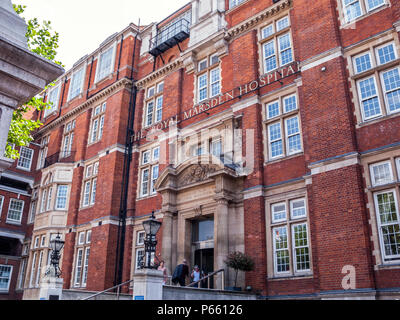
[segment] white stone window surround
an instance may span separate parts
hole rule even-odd
[[[277,16],[269,20],[265,23],[261,25],[258,31],[260,59],[260,74],[266,74],[274,71],[286,65],[288,65],[294,61],[294,50],[292,34],[291,29],[291,21],[290,16],[288,12]],[[287,35],[289,35],[289,40],[290,46],[281,51],[280,44],[281,39]],[[289,50],[291,51],[291,60],[285,63],[282,63],[282,53]],[[287,18],[288,24],[281,29],[277,27],[278,22],[283,20]],[[266,59],[274,57],[274,63],[271,68],[267,67]],[[273,49],[273,53],[271,52],[267,57],[266,54],[265,47],[271,44],[272,42],[272,48],[270,45],[270,49]]]
[[[201,55],[196,64],[195,72],[194,93],[194,105],[204,103],[208,100],[216,97],[220,95],[222,91],[222,64],[218,53],[214,52],[206,55]],[[217,88],[217,90],[213,93],[213,89]]]
[[[290,88],[288,88],[277,95],[275,95],[266,98],[263,102],[263,114],[265,145],[264,150],[266,163],[282,159],[300,154],[303,152],[303,148],[302,131],[297,92]],[[295,133],[291,132],[288,135],[288,121],[295,118],[297,119],[298,131]],[[299,136],[299,140],[297,139],[296,145],[301,147],[291,151],[290,152],[289,144],[290,146],[289,139],[293,136]],[[278,154],[274,154],[272,147],[273,142],[276,145],[280,141],[281,145],[281,152]],[[279,124],[280,124],[280,136],[271,136],[271,130]],[[277,133],[276,130],[272,132]]]
[[[107,102],[102,102],[101,104],[96,106],[92,108],[91,124],[90,126],[88,142],[88,146],[96,143],[100,141],[102,138],[104,131],[105,121],[105,117],[107,109]]]
[[[303,181],[299,181],[288,186],[280,187],[270,191],[269,195],[265,197],[265,203],[266,213],[265,211],[267,234],[266,238],[267,258],[267,272],[269,280],[278,280],[282,278],[312,277],[313,270],[312,265],[312,247],[310,233],[310,226],[308,210],[307,190]],[[308,259],[305,260],[309,263],[309,268],[305,268],[305,264],[303,270],[297,270],[296,260],[295,256],[296,252],[293,230],[293,226],[303,225],[306,224],[307,233]],[[280,273],[277,268],[275,252],[276,246],[274,235],[276,235],[276,230],[283,227],[287,230],[287,249],[289,268],[281,268]],[[282,204],[285,203],[286,209],[286,219],[279,222],[272,222],[272,206],[276,204]],[[300,200],[304,201],[305,215],[300,217],[293,218],[293,208],[292,203]]]
[[[352,46],[345,51],[345,57],[348,63],[348,67],[350,75],[349,80],[351,83],[350,89],[353,94],[352,102],[355,104],[355,115],[357,120],[356,128],[358,128],[375,123],[387,118],[396,117],[400,115],[400,109],[389,112],[388,106],[385,93],[385,87],[382,81],[382,74],[400,66],[399,41],[396,33],[390,30],[381,35],[366,40],[359,44]],[[361,81],[369,78],[373,78],[376,85],[377,95],[379,99],[380,110],[381,115],[375,115],[365,120],[363,106],[361,103],[359,84]],[[396,59],[387,63],[379,65],[377,62],[377,49],[383,46],[390,45],[392,42],[394,46]],[[367,53],[370,53],[372,68],[361,73],[357,73],[355,66],[354,58]]]
[[[159,168],[160,150],[160,146],[153,146],[141,151],[140,156],[140,163],[138,179],[139,179],[138,188],[139,199],[154,196],[158,193],[153,192],[153,188],[156,181],[159,176]]]
[[[229,0],[229,6],[228,10],[229,10],[233,9],[246,2],[248,2],[248,0]]]
[[[85,82],[86,70],[87,66],[86,64],[78,68],[72,73],[68,92],[67,100],[68,102],[81,95],[83,91]]]
[[[31,170],[32,160],[33,162],[34,150],[32,149],[27,147],[21,146],[20,151],[20,157],[18,160],[17,165],[17,169],[30,172],[29,171]]]
[[[84,175],[82,183],[81,198],[81,208],[79,209],[84,209],[92,207],[95,205],[95,198],[97,190],[98,181],[98,175],[99,159],[87,164],[84,169]]]
[[[147,88],[146,93],[146,98],[144,102],[143,122],[142,124],[144,128],[150,127],[162,121],[163,116],[164,94],[164,79],[155,83],[154,83]]]
[[[366,17],[390,6],[390,0],[374,0],[376,1],[370,0],[338,0],[338,6],[340,17],[342,27],[345,27],[350,24],[358,21]],[[357,7],[356,11],[358,15],[353,15],[353,17],[349,16],[347,8],[351,7]],[[378,3],[371,7],[370,5],[371,1]]]
[[[96,84],[105,79],[113,73],[115,65],[117,43],[117,42],[118,41],[114,41],[114,43],[108,46],[101,49],[97,57],[97,62],[95,76],[94,84]],[[104,62],[104,58],[107,54],[111,54],[111,60],[109,68],[101,69],[102,65]]]

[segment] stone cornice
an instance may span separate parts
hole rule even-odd
[[[104,97],[112,93],[121,87],[127,87],[131,85],[132,81],[126,78],[123,78],[113,84],[102,91],[96,94],[85,102],[64,115],[57,119],[56,119],[49,124],[44,126],[43,128],[38,131],[33,135],[34,139],[46,133],[72,117],[80,113]]]
[[[145,86],[150,82],[163,76],[170,72],[171,72],[179,68],[183,65],[183,63],[182,59],[178,58],[178,59],[170,63],[150,74],[135,83],[138,88],[141,88]]]
[[[229,41],[234,37],[247,31],[262,22],[268,18],[277,14],[283,10],[290,7],[294,0],[286,0],[277,3],[276,5],[272,6],[241,23],[233,27],[227,31],[225,35],[225,39]]]

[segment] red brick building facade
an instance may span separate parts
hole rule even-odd
[[[156,218],[162,221],[155,260],[165,260],[169,273],[185,258],[191,266],[198,263],[205,272],[226,268],[226,286],[233,286],[233,272],[223,264],[227,254],[234,251],[246,252],[255,260],[255,270],[239,276],[239,285],[260,293],[263,298],[392,298],[400,295],[400,93],[400,4],[393,0],[279,0],[194,0],[159,23],[138,27],[133,24],[105,40],[97,50],[79,60],[46,94],[46,99],[54,103],[52,109],[37,115],[45,124],[36,134],[31,169],[27,176],[34,177],[33,190],[26,200],[19,231],[25,233],[24,244],[29,249],[21,279],[25,300],[35,295],[48,255],[48,240],[60,231],[65,241],[61,266],[65,289],[99,291],[130,279],[140,264],[144,251],[142,222],[154,211]],[[0,192],[4,197],[2,217],[6,216],[12,190],[2,187]],[[9,283],[13,288],[17,275],[15,269]],[[0,228],[14,228],[1,220]]]

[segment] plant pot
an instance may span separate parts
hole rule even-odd
[[[240,287],[225,287],[225,290],[230,291],[242,291],[242,288]]]

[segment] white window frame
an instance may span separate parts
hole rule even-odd
[[[21,145],[20,153],[20,157],[18,160],[17,164],[17,168],[24,171],[30,171],[34,155],[34,150],[30,148],[22,146]],[[21,162],[23,151],[27,150],[25,151],[30,150],[30,158],[24,158],[24,160],[29,160],[29,164],[28,167],[23,166],[20,164]]]
[[[275,203],[271,205],[271,219],[272,223],[277,223],[285,221],[287,221],[288,216],[287,207],[285,202],[278,202],[280,203]],[[285,217],[280,219],[275,219],[274,214],[274,208],[278,206],[282,206],[283,204],[285,208]],[[284,211],[279,211],[282,212]]]
[[[95,83],[97,83],[107,78],[112,73],[114,69],[115,59],[116,43],[113,43],[115,44],[111,45],[100,52],[98,56],[97,61],[95,79]],[[111,51],[111,61],[110,66],[108,72],[107,70],[101,73],[100,75],[101,70],[100,67],[102,63],[102,60],[105,54],[110,51]]]
[[[358,80],[357,83],[357,87],[358,95],[360,103],[360,107],[363,121],[366,121],[374,119],[382,116],[383,115],[381,102],[379,96],[379,88],[376,80],[375,75],[373,75]],[[363,99],[361,94],[360,83],[362,81],[364,81],[371,78],[375,81],[374,82],[376,92],[376,96],[371,96],[366,99],[367,100],[368,100],[374,97],[377,97],[380,110],[380,113],[373,116],[368,117],[368,119],[365,115],[365,111],[363,105],[364,100]]]
[[[81,287],[86,287],[87,283],[88,269],[90,253],[90,247],[85,247],[84,254],[84,256],[82,270]]]
[[[229,3],[229,9],[231,9],[238,6],[242,3],[246,1],[247,0],[230,0]]]
[[[381,83],[381,87],[385,104],[386,111],[388,115],[395,114],[400,112],[400,109],[399,109],[392,111],[390,110],[388,98],[387,97],[388,93],[389,93],[400,90],[400,87],[386,91],[383,74],[397,69],[399,76],[400,74],[400,67],[398,66],[396,66],[396,67],[384,70],[380,72]]]
[[[52,200],[53,189],[54,188],[50,187],[49,186],[47,194],[46,211],[50,211],[52,207],[52,202],[51,204]]]
[[[84,248],[78,248],[76,252],[76,260],[74,274],[74,287],[80,287],[81,285],[81,280],[83,271],[84,253]],[[81,259],[79,258],[80,254],[81,252]],[[79,270],[79,274],[78,272]]]
[[[143,252],[141,256],[144,257],[145,257],[145,253],[144,248],[137,248],[135,254],[135,270],[139,270],[138,266],[139,258],[139,253],[140,251]]]
[[[58,185],[57,188],[56,198],[55,209],[58,210],[66,210],[68,205],[68,192],[69,190],[68,185]],[[60,190],[65,187],[66,188],[65,197],[63,196],[62,198],[60,195]],[[65,205],[64,207],[60,207],[59,204],[59,200],[65,198]]]
[[[83,245],[85,242],[85,238],[86,236],[84,230],[83,232],[79,232],[78,237],[78,245]]]
[[[80,95],[83,91],[85,77],[86,65],[85,65],[73,72],[72,77],[71,75],[71,80],[69,88],[68,97],[67,101],[69,101],[75,98]],[[80,85],[75,89],[73,86],[76,82],[80,83]],[[80,78],[78,81],[76,77],[81,73]]]
[[[151,177],[150,194],[153,195],[157,193],[157,192],[154,187],[159,176],[159,166],[160,165],[156,164],[152,166],[151,167]],[[157,168],[157,176],[155,179],[154,176],[154,168]]]
[[[137,232],[136,241],[136,245],[139,246],[144,245],[145,235],[146,235],[145,231],[139,231]],[[142,234],[143,236],[143,241],[140,241],[141,237]]]
[[[363,8],[362,3],[361,5],[361,0],[354,0],[350,3],[346,5],[345,2],[345,0],[342,0],[343,12],[345,18],[345,22],[348,23],[349,23],[357,19],[365,14]],[[360,6],[361,12],[359,16],[351,18],[347,15],[347,7],[352,5],[353,4],[355,3],[358,2]]]
[[[375,49],[376,65],[379,66],[387,64],[397,59],[398,59],[398,55],[396,45],[394,41],[391,41],[387,42],[382,45],[375,47]],[[383,63],[380,62],[379,55],[379,49],[386,47],[389,47],[387,46],[392,46],[395,57],[393,60]]]
[[[354,74],[360,74],[367,71],[372,69],[375,67],[374,62],[374,60],[372,56],[370,51],[368,50],[369,51],[365,51],[352,57],[353,63]],[[357,69],[356,59],[367,55],[368,55],[370,60],[371,68],[367,69],[363,71],[358,72]]]
[[[11,265],[6,265],[0,264],[0,268],[10,268],[8,282],[7,288],[5,289],[0,289],[0,292],[4,293],[9,292],[10,285],[12,277],[13,270],[13,266]],[[1,277],[4,279],[5,279],[5,277]]]
[[[293,45],[291,37],[291,33],[290,31],[288,32],[278,36],[277,39],[276,46],[278,54],[279,60],[278,68],[281,67],[288,65],[292,63],[293,63],[294,59]],[[290,47],[285,49],[281,51],[280,44],[280,39],[281,39],[286,36],[288,36],[290,45]],[[282,53],[287,51],[290,50],[291,52],[291,59],[289,62],[283,63],[282,58]]]
[[[35,279],[35,287],[39,287],[41,275],[41,271],[43,260],[43,250],[39,252],[39,256],[38,261],[36,272]]]
[[[386,0],[383,0],[383,3],[375,6],[375,7],[370,8],[369,5],[369,4],[368,0],[365,0],[365,5],[367,12],[370,12],[376,9],[385,5],[386,4]]]
[[[149,193],[148,188],[151,176],[151,171],[150,173],[151,167],[147,167],[143,169],[141,173],[141,181],[140,185],[141,191],[141,196],[144,197],[149,195]],[[146,182],[144,179],[145,174],[143,174],[147,171],[148,173]],[[146,184],[146,186],[144,189],[144,185]]]
[[[47,101],[48,103],[53,102],[53,105],[50,105],[50,109],[49,109],[46,107],[44,111],[44,116],[45,118],[50,115],[57,110],[59,105],[60,89],[61,84],[58,84],[53,87],[53,88],[49,90]],[[50,101],[50,97],[53,92],[53,91],[57,90],[56,101]]]
[[[306,221],[301,223],[293,224],[291,226],[292,246],[292,251],[294,274],[308,273],[311,271],[311,263],[310,246],[308,225]],[[297,267],[297,260],[296,249],[300,249],[302,248],[308,248],[309,266],[310,266],[308,269],[298,270]],[[307,245],[305,246],[300,246],[296,247],[295,235],[294,230],[295,226],[305,225],[306,229],[307,241]]]
[[[285,156],[284,143],[283,139],[285,138],[283,136],[282,123],[279,121],[269,124],[268,124],[267,128],[268,140],[269,158],[271,160],[281,158]],[[272,140],[271,139],[270,130],[269,130],[271,126],[275,125],[278,124],[279,124],[280,128],[280,139]],[[282,145],[282,152],[280,155],[272,156],[272,143],[277,142],[277,141],[281,141]]]
[[[89,229],[86,233],[86,244],[90,244],[91,243],[91,239],[92,231],[90,230]]]
[[[9,206],[7,214],[6,223],[15,224],[21,224],[24,209],[25,201],[17,199],[11,198],[9,204]],[[10,219],[9,216],[11,206],[13,202],[17,202],[22,203],[20,214],[20,219],[18,220],[14,219]]]
[[[5,197],[1,195],[0,196],[0,218],[2,214],[2,212],[3,206]]]
[[[298,113],[296,116],[290,117],[284,119],[285,134],[286,144],[286,152],[287,156],[289,156],[300,153],[303,151],[302,139],[302,135],[300,125],[300,121]],[[293,136],[297,136],[298,134],[300,141],[300,149],[295,151],[290,152],[289,147],[289,138]],[[296,118],[297,120],[298,126],[299,128],[298,133],[292,134],[289,137],[287,122],[292,119],[293,119]]]
[[[277,52],[278,52],[277,43],[276,39],[275,38],[263,43],[262,47],[263,55],[263,63],[264,73],[269,73],[279,68],[279,60]],[[275,61],[276,67],[272,69],[268,70],[267,69],[266,60],[271,57],[275,57]],[[271,43],[273,44],[274,52],[274,53],[266,57],[265,46],[269,44]]]
[[[282,226],[277,226],[273,228],[272,227],[273,247],[273,252],[274,270],[275,274],[280,275],[286,275],[290,274],[291,267],[290,252],[290,248],[291,246],[290,241],[290,237],[288,233],[288,226],[286,225],[280,225]],[[277,261],[277,253],[276,240],[277,242],[276,236],[276,232],[274,232],[278,229],[283,229],[281,228],[286,228],[287,245],[286,249],[279,249],[279,251],[282,251],[287,250],[289,257],[289,270],[287,271],[278,271],[277,266],[278,268]]]
[[[306,198],[299,198],[295,199],[291,199],[289,202],[290,206],[290,218],[293,220],[302,219],[307,217],[307,207]],[[296,201],[303,201],[304,205],[304,215],[300,216],[293,217],[293,211],[294,210],[293,205],[294,202],[298,202]]]
[[[32,259],[31,268],[30,278],[29,283],[29,287],[32,288],[34,287],[34,277],[36,273],[37,251],[34,251]]]
[[[388,184],[394,182],[394,177],[391,162],[390,160],[386,160],[388,161],[383,161],[371,164],[372,165],[369,165],[371,181],[372,186],[378,186]],[[389,166],[390,177],[391,181],[387,183],[382,184],[378,184],[376,181],[374,173],[374,167],[379,166],[384,164],[388,164]]]
[[[398,158],[396,158],[395,161],[397,169],[397,173],[398,181],[400,181],[400,157]]]
[[[398,202],[397,198],[396,191],[395,189],[389,189],[384,191],[376,192],[373,194],[375,210],[376,214],[376,219],[378,227],[379,240],[381,253],[381,258],[382,256],[383,261],[390,261],[396,259],[396,260],[400,259],[400,254],[398,255],[392,255],[386,256],[385,249],[383,238],[382,230],[381,230],[383,226],[381,222],[378,201],[377,197],[381,194],[393,193],[395,206],[397,217],[397,224],[400,224],[400,215]],[[390,223],[393,225],[396,223]]]

